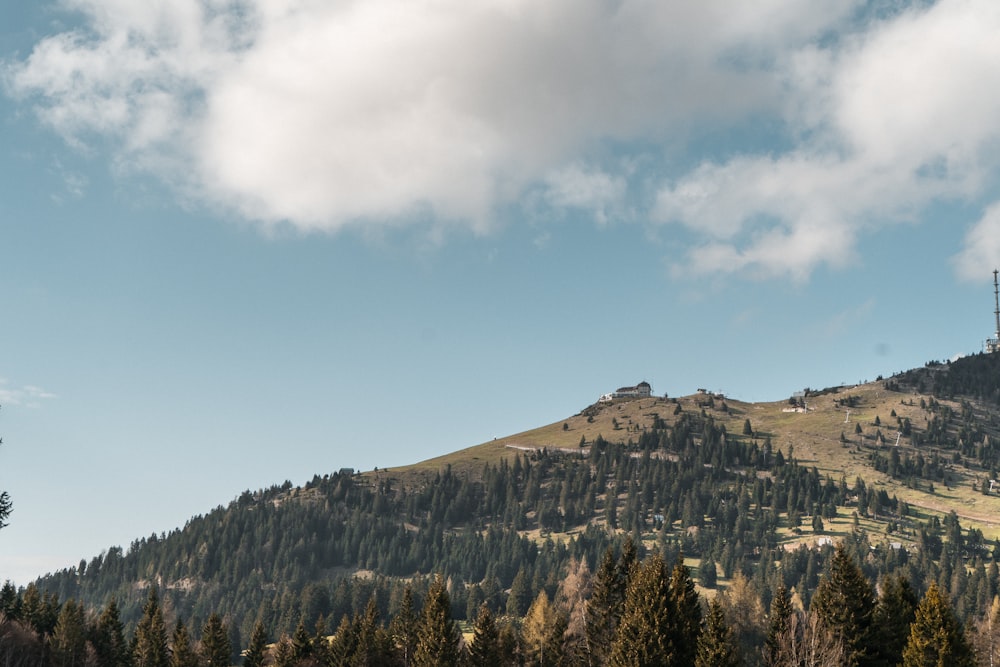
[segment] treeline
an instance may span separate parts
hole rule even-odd
[[[680,555],[672,560],[658,549],[643,557],[640,546],[627,539],[618,551],[608,547],[592,575],[585,562],[572,560],[553,596],[541,589],[523,615],[497,614],[487,602],[480,604],[464,638],[454,618],[450,592],[454,585],[441,576],[430,577],[421,600],[405,585],[397,611],[386,619],[373,595],[360,613],[345,615],[333,629],[322,616],[311,629],[301,619],[295,630],[269,641],[267,628],[258,620],[245,647],[233,639],[225,620],[213,612],[195,636],[179,615],[161,603],[156,587],[150,588],[134,633],[128,639],[114,598],[99,615],[89,614],[74,599],[61,602],[32,588],[20,596],[5,587],[0,612],[0,664],[12,667],[198,667],[228,665],[292,667],[365,665],[404,666],[552,666],[647,665],[686,667],[902,666],[907,667],[992,665],[1000,656],[1000,600],[996,597],[985,615],[964,627],[935,580],[922,591],[903,575],[883,576],[874,588],[853,550],[865,541],[857,536],[824,552],[824,573],[809,604],[779,581],[771,591],[768,605],[754,583],[738,574],[727,589],[710,596],[700,594]]]

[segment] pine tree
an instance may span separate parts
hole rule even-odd
[[[616,562],[612,548],[608,547],[594,577],[592,593],[586,607],[586,631],[587,649],[592,664],[604,664],[609,655],[617,624],[622,612],[624,600],[620,595],[616,572]]]
[[[199,667],[200,663],[198,655],[192,644],[191,638],[186,626],[181,619],[178,619],[171,637],[171,654],[170,663],[171,667]]]
[[[740,663],[739,657],[734,645],[732,633],[726,623],[722,606],[717,596],[709,604],[708,616],[705,621],[705,625],[698,639],[695,667],[737,667]]]
[[[100,665],[108,667],[129,667],[131,663],[131,652],[129,646],[124,637],[124,632],[116,599],[112,597],[98,619],[92,639],[96,662]]]
[[[936,583],[932,583],[916,609],[908,641],[903,651],[902,667],[971,667],[975,664],[968,644],[958,621],[955,617],[950,605],[943,596]]]
[[[512,616],[519,617],[523,616],[526,612],[532,601],[530,583],[525,570],[522,566],[516,574],[513,580],[507,602],[507,613]]]
[[[166,630],[156,587],[151,587],[146,604],[144,606],[142,616],[136,627],[133,654],[136,667],[167,667],[169,663],[169,652],[167,646]]]
[[[262,667],[266,656],[267,646],[267,636],[265,628],[261,621],[257,621],[251,633],[249,645],[246,651],[243,663],[243,667]]]
[[[480,607],[473,628],[473,637],[469,652],[471,664],[476,667],[501,667],[503,663],[502,654],[500,650],[499,631],[492,613],[484,602]]]
[[[429,588],[417,628],[417,643],[414,651],[413,664],[419,667],[452,667],[458,664],[460,635],[451,617],[450,602],[443,578],[439,575],[434,579]]]
[[[874,615],[878,637],[878,652],[883,665],[898,665],[902,658],[902,652],[906,644],[919,601],[906,579],[901,576],[890,576],[883,580],[882,589]]]
[[[329,648],[329,663],[335,665],[350,665],[355,658],[358,647],[358,623],[345,614],[335,632],[332,644]]]
[[[311,657],[313,653],[313,641],[311,636],[305,626],[304,618],[299,621],[291,640],[292,654],[295,660],[304,660]]]
[[[390,627],[390,634],[400,655],[402,667],[408,667],[411,663],[416,641],[417,619],[414,609],[411,587],[407,585],[404,590],[400,610],[392,620]]]
[[[228,667],[230,663],[230,657],[232,653],[228,630],[218,614],[212,613],[208,618],[202,630],[202,655],[207,664],[211,667]]]
[[[373,667],[390,663],[392,658],[392,648],[389,636],[380,624],[377,604],[374,595],[369,600],[364,613],[359,619],[357,624],[358,646],[354,661],[354,665],[365,665]]]
[[[847,666],[862,666],[875,664],[877,652],[875,629],[873,621],[876,602],[872,588],[859,566],[841,542],[835,549],[831,562],[829,575],[822,579],[812,600],[810,610],[815,612],[820,622],[845,644]]]
[[[57,667],[82,667],[86,657],[86,631],[83,607],[71,599],[65,602],[60,611],[51,640],[54,663]]]
[[[771,604],[771,609],[768,630],[764,648],[765,658],[768,665],[776,665],[781,643],[789,628],[789,623],[793,613],[793,609],[788,591],[784,585],[779,585]]]
[[[655,553],[635,570],[630,579],[622,616],[616,630],[610,653],[609,664],[615,667],[651,667],[655,666],[674,667],[693,664],[693,659],[687,663],[681,662],[676,652],[675,621],[677,610],[675,599],[671,589],[671,579],[660,553]]]
[[[280,638],[275,647],[274,652],[274,667],[294,667],[297,661],[294,648],[290,638],[285,634]]]
[[[674,650],[678,665],[690,665],[694,663],[697,652],[697,644],[701,629],[701,603],[688,569],[684,564],[680,554],[671,572],[670,591],[676,611],[673,629]]]

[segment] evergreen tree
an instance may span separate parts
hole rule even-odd
[[[167,646],[166,630],[156,587],[151,587],[140,621],[136,627],[133,654],[136,667],[169,667],[169,652]]]
[[[451,617],[450,601],[443,578],[439,575],[435,577],[429,588],[417,628],[417,640],[412,664],[418,667],[453,667],[458,664],[460,635]]]
[[[973,667],[975,663],[969,646],[958,621],[955,617],[950,605],[940,591],[936,583],[932,582],[916,610],[908,641],[903,651],[902,667]]]
[[[701,559],[698,572],[701,585],[705,588],[715,588],[717,583],[717,572],[716,563],[709,554]]]
[[[610,653],[609,664],[615,667],[678,667],[693,665],[693,659],[686,663],[681,661],[677,652],[675,619],[677,612],[676,601],[671,589],[671,579],[660,553],[655,553],[635,570],[629,581],[622,617],[616,629]]]
[[[193,646],[190,635],[185,625],[181,619],[178,619],[171,637],[171,654],[170,663],[171,667],[199,667],[200,663],[198,655]]]
[[[499,631],[492,613],[484,602],[480,607],[473,628],[473,638],[469,651],[471,664],[475,667],[501,667],[503,663],[503,655],[500,649],[500,641]]]
[[[513,580],[507,602],[507,613],[512,616],[519,617],[523,616],[526,612],[532,601],[530,583],[525,570],[522,566],[518,571]]]
[[[908,581],[902,575],[886,577],[883,581],[881,594],[874,615],[878,638],[878,651],[882,664],[891,666],[898,665],[902,659],[902,652],[907,642],[912,622],[915,616],[915,611],[919,602]]]
[[[698,639],[695,667],[737,667],[740,663],[739,656],[734,645],[732,633],[725,622],[724,613],[720,600],[716,597],[709,604],[708,616],[705,621],[705,625]]]
[[[876,629],[873,622],[876,603],[872,587],[842,541],[836,548],[832,557],[829,575],[822,579],[812,600],[810,609],[816,614],[820,622],[844,643],[847,665],[863,667],[877,663]]]
[[[328,652],[329,664],[336,665],[351,665],[356,656],[358,648],[358,624],[355,619],[351,619],[345,614],[335,632],[333,641]]]
[[[131,651],[124,637],[124,632],[116,599],[112,597],[98,619],[93,636],[92,644],[94,648],[96,662],[103,667],[131,667]]]
[[[768,631],[764,651],[767,664],[772,665],[777,665],[780,646],[789,629],[789,623],[793,613],[793,609],[788,591],[784,585],[779,585],[771,604]]]
[[[298,660],[295,655],[295,651],[290,638],[286,635],[283,635],[276,644],[274,651],[274,667],[294,667]]]
[[[290,641],[291,645],[293,659],[297,661],[301,660],[305,660],[312,657],[314,651],[313,639],[306,628],[304,618],[299,621],[293,635]]]
[[[7,580],[0,589],[0,610],[8,620],[19,620],[21,617],[21,608],[22,602],[16,588],[12,582]]]
[[[246,651],[243,663],[243,667],[262,667],[266,658],[267,644],[267,636],[265,628],[261,621],[257,621],[251,633],[249,645]]]
[[[675,655],[678,665],[690,665],[694,663],[697,653],[697,644],[701,629],[701,603],[688,569],[684,564],[682,556],[679,555],[671,573],[670,591],[677,614],[674,618],[673,636]]]
[[[209,667],[228,667],[230,663],[230,657],[232,653],[232,647],[230,643],[228,629],[217,613],[211,613],[202,630],[202,656]]]
[[[609,655],[616,628],[623,609],[624,598],[620,594],[619,584],[617,577],[616,562],[612,548],[608,547],[594,577],[592,593],[586,607],[586,630],[587,650],[592,664],[604,664]]]
[[[380,625],[378,610],[376,600],[373,595],[369,600],[364,613],[360,618],[357,624],[358,646],[353,663],[353,665],[375,667],[388,664],[392,661],[392,651],[391,640],[388,634]]]
[[[51,643],[54,664],[58,667],[83,667],[86,657],[86,625],[82,606],[71,599],[63,604],[52,636]]]
[[[412,591],[408,584],[404,590],[400,609],[390,624],[390,633],[400,655],[402,667],[407,667],[411,664],[417,636],[417,618],[414,611]]]

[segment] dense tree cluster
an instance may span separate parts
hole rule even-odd
[[[964,628],[937,582],[931,582],[919,602],[907,578],[885,577],[875,589],[847,543],[840,543],[829,556],[827,570],[807,609],[781,583],[773,593],[769,612],[765,614],[760,593],[742,575],[708,600],[702,597],[679,554],[671,566],[658,549],[640,559],[640,549],[628,539],[617,554],[608,548],[594,577],[581,576],[582,564],[561,582],[553,598],[542,589],[523,616],[495,615],[488,604],[481,604],[466,640],[453,617],[449,582],[441,575],[430,578],[419,612],[407,587],[398,615],[383,620],[372,597],[360,613],[344,616],[334,629],[322,619],[311,632],[301,620],[292,634],[283,633],[269,644],[266,627],[256,624],[246,647],[233,643],[224,618],[211,613],[195,639],[182,619],[164,608],[156,588],[150,588],[132,639],[128,641],[113,598],[99,614],[88,613],[79,602],[38,595],[34,586],[11,598],[8,590],[0,620],[0,664],[66,667],[205,667],[225,665],[292,667],[365,665],[404,666],[559,666],[594,665],[703,667],[831,665],[854,667],[877,667],[885,665],[969,667],[990,664],[1000,649],[1000,632],[992,629],[1000,619],[1000,598],[995,598],[988,615]],[[582,610],[583,623],[572,620]]]

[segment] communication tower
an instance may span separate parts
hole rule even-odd
[[[995,311],[994,310],[996,327],[994,337],[986,339],[986,353],[992,353],[1000,351],[1000,287],[998,287],[998,269],[993,270],[994,277]]]

